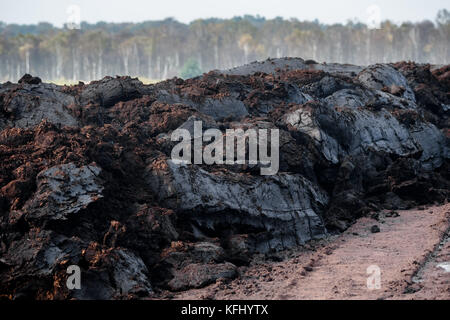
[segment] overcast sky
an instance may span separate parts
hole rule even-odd
[[[93,23],[100,21],[115,22],[139,22],[147,20],[160,20],[171,16],[182,22],[189,22],[198,18],[207,18],[211,17],[228,18],[245,14],[258,15],[268,18],[279,16],[286,18],[294,17],[300,20],[313,20],[317,18],[322,22],[327,23],[345,22],[350,19],[356,18],[360,21],[365,22],[378,12],[382,20],[388,19],[395,22],[430,20],[434,21],[437,11],[444,8],[450,11],[450,0],[444,0],[219,0],[77,0],[0,0],[0,21],[8,23],[31,24],[44,21],[52,23],[61,27],[75,12],[68,13],[68,8],[72,5],[77,5],[81,10],[81,20]],[[377,5],[375,12],[373,5]]]

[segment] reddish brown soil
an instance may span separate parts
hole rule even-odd
[[[389,217],[382,213],[377,221],[372,217],[363,218],[342,234],[286,254],[288,258],[281,262],[255,262],[250,267],[241,269],[242,276],[230,283],[218,282],[206,288],[184,292],[177,295],[175,299],[361,299],[450,299],[450,273],[438,265],[450,261],[450,243],[449,238],[450,216],[450,204],[437,207],[421,208],[414,210],[398,211],[399,217]],[[372,265],[378,265],[381,271],[381,288],[377,290],[368,290],[367,285],[367,268]],[[380,233],[372,233],[370,228],[375,225],[379,226]]]

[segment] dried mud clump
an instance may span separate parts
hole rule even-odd
[[[396,210],[424,204],[445,202],[449,195],[449,158],[450,66],[437,67],[406,62],[365,67],[318,63],[289,58],[268,60],[224,71],[212,71],[197,78],[185,80],[176,78],[153,85],[143,85],[139,80],[128,77],[106,78],[95,82],[68,87],[42,83],[39,79],[26,74],[18,83],[0,83],[0,296],[7,299],[132,299],[167,296],[167,292],[199,288],[214,282],[239,277],[239,267],[248,264],[254,253],[273,255],[274,251],[284,250],[347,228],[361,216],[384,209]],[[171,133],[178,128],[193,129],[193,121],[203,121],[203,129],[256,128],[277,128],[280,132],[280,170],[275,176],[261,176],[253,166],[178,165],[171,160]],[[78,265],[82,272],[82,289],[70,290],[66,287],[67,267]]]

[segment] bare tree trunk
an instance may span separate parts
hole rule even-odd
[[[25,54],[26,66],[26,73],[29,74],[30,72],[30,52],[28,49]]]

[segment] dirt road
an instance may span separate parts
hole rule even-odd
[[[206,288],[184,292],[177,295],[175,299],[400,299],[450,299],[450,242],[449,238],[450,216],[450,203],[443,206],[422,208],[414,210],[391,212],[387,211],[373,216],[361,219],[343,234],[305,247],[294,252],[286,253],[288,258],[280,262],[255,261],[249,268],[241,268],[241,277],[231,282],[220,281]]]

